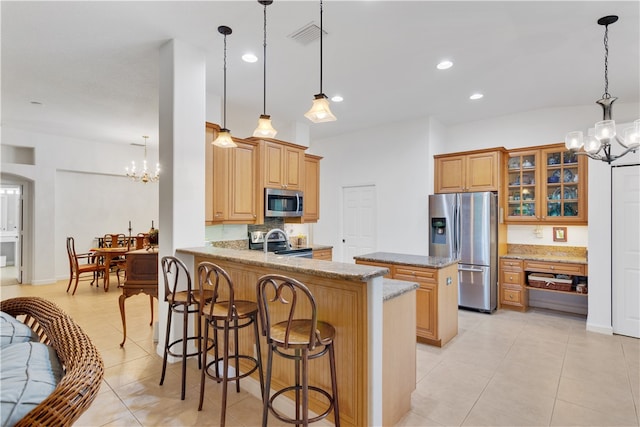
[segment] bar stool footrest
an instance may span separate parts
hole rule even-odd
[[[235,381],[246,377],[250,375],[256,371],[259,367],[257,359],[247,355],[238,355],[237,357],[238,359],[247,360],[254,365],[248,371],[232,377],[227,377],[227,381]],[[223,377],[216,375],[215,370],[210,368],[217,366],[221,362],[223,362],[224,358],[219,358],[210,361],[204,368],[207,376],[212,379],[219,383],[223,381]],[[229,361],[235,361],[236,355],[229,355]],[[235,370],[235,366],[229,363],[229,367]],[[223,370],[223,365],[219,367]]]
[[[298,389],[302,393],[302,386],[288,386],[274,393],[269,399],[269,403],[268,407],[270,411],[275,417],[284,422],[298,425],[299,424],[303,424],[303,420],[288,417],[282,414],[274,408],[273,403],[275,399],[285,393],[290,391],[294,392]],[[334,398],[325,390],[315,386],[308,386],[308,392],[314,391],[323,395],[328,400],[328,408],[322,413],[313,418],[309,418],[308,422],[311,423],[316,422],[325,418],[331,413],[334,407]]]
[[[167,346],[167,354],[173,357],[183,358],[182,352],[176,353],[171,350],[173,346],[178,344],[182,344],[183,339],[179,339],[174,341]],[[197,350],[194,352],[185,354],[184,357],[189,357],[200,356],[201,352]],[[206,349],[206,351],[210,350],[214,348],[214,343],[212,339],[209,339],[209,344]],[[204,338],[194,337],[189,337],[185,340],[190,341],[194,341],[199,340],[204,341]]]

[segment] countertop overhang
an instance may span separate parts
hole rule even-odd
[[[587,257],[580,257],[566,256],[546,254],[529,254],[513,253],[509,253],[501,256],[501,258],[506,259],[528,260],[535,261],[542,261],[559,263],[588,264]]]

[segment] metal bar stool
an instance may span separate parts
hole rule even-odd
[[[210,326],[215,334],[213,340],[215,349],[213,360],[208,361],[208,351],[202,352],[202,363],[200,397],[198,410],[202,410],[205,386],[205,375],[222,384],[223,389],[222,394],[220,426],[225,426],[227,399],[227,387],[229,381],[236,381],[236,392],[240,393],[240,379],[249,376],[258,369],[261,390],[264,394],[264,384],[260,345],[260,336],[258,328],[258,307],[256,302],[235,299],[234,286],[232,280],[224,269],[210,262],[201,262],[198,266],[199,287],[201,292],[208,292],[214,297],[201,308],[201,315],[205,320],[204,340],[208,343]],[[254,339],[256,347],[256,357],[245,354],[240,354],[239,343],[239,331],[253,325]],[[240,359],[248,362],[249,366],[243,373],[240,369]],[[234,373],[230,377],[229,370],[229,363],[230,359],[234,361]],[[230,355],[230,331],[233,332],[233,353]],[[223,332],[222,342],[218,336],[219,330]],[[222,360],[223,367],[221,373],[219,364]]]
[[[340,427],[334,348],[333,344],[336,332],[333,326],[325,322],[317,320],[317,309],[315,299],[308,288],[296,279],[274,274],[262,276],[258,281],[256,288],[263,335],[265,335],[268,346],[267,370],[263,401],[263,427],[267,425],[268,411],[281,421],[304,426],[325,418],[333,411],[335,426]],[[274,354],[295,361],[295,384],[276,391],[270,396],[271,377]],[[317,386],[309,385],[308,361],[328,354],[331,378],[331,394]],[[296,418],[289,418],[274,408],[274,400],[288,391],[295,391]],[[309,391],[323,396],[328,402],[327,410],[315,417],[309,419]]]
[[[200,356],[202,344],[201,322],[199,316],[201,306],[213,298],[213,293],[209,291],[205,292],[200,292],[192,287],[192,279],[186,266],[180,259],[170,256],[164,256],[161,261],[165,287],[165,300],[169,305],[162,371],[160,386],[164,383],[168,355],[182,358],[182,378],[181,399],[185,400],[186,363],[187,357],[198,356],[198,368],[201,369],[201,361]],[[169,342],[173,314],[182,314],[183,320],[183,329],[182,338]],[[196,315],[196,336],[188,336],[188,326],[190,313]],[[194,352],[188,353],[187,348],[188,341],[195,341],[198,349]],[[204,340],[206,344],[204,352],[213,347],[212,342]],[[181,344],[180,352],[172,348]]]

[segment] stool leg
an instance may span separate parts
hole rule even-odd
[[[302,351],[302,362],[301,360],[302,368],[302,399],[303,421],[303,426],[308,426],[309,422],[308,394],[308,358],[309,350],[305,347]]]
[[[273,344],[267,342],[268,349],[267,371],[266,375],[263,398],[263,414],[262,427],[266,427],[268,419],[268,411],[270,404],[270,390],[271,376],[273,357]]]
[[[202,333],[201,328],[202,320],[200,316],[200,304],[196,304],[197,311],[196,312],[197,319],[196,330],[197,338],[196,340],[197,344],[197,348],[198,354],[202,354]],[[202,369],[201,359],[202,358],[198,357],[198,369]],[[206,350],[206,343],[205,345],[205,352]]]
[[[239,344],[238,340],[239,336],[238,324],[238,320],[236,317],[234,320],[234,336],[235,366],[235,370],[236,376],[239,376],[240,371],[239,368]],[[236,381],[236,392],[239,393],[240,391],[240,381],[239,377]]]
[[[256,350],[256,354],[258,366],[258,370],[260,379],[261,392],[261,396],[264,396],[264,377],[263,372],[261,352],[260,341],[260,336],[258,328],[258,323],[257,316],[253,318],[254,327],[254,331]]]
[[[184,305],[183,308],[183,320],[182,353],[182,379],[181,400],[185,400],[186,378],[186,363],[187,359],[186,354],[187,354],[187,350],[188,318],[188,306]]]
[[[207,365],[207,350],[205,345],[204,351],[201,352],[201,374],[200,395],[198,411],[202,410],[205,385]],[[204,342],[206,343],[208,342],[209,328],[209,322],[206,318],[205,321]],[[217,345],[217,342],[214,344]]]
[[[167,361],[168,353],[168,348],[170,336],[171,325],[172,319],[172,314],[173,308],[170,303],[169,305],[167,323],[164,351],[163,360],[163,365],[160,383],[162,386],[164,381],[166,370]]]
[[[331,378],[332,384],[332,388],[334,411],[334,423],[335,427],[340,427],[339,410],[338,399],[336,368],[335,362],[334,347],[332,342],[329,346],[329,355]]]
[[[223,388],[222,393],[222,398],[221,417],[220,426],[224,427],[225,423],[226,411],[227,397],[228,379],[229,357],[229,322],[225,320],[224,323],[224,350],[223,369],[224,371],[222,377]]]
[[[295,398],[296,412],[295,416],[296,420],[300,420],[300,391],[301,387],[300,380],[300,350],[296,348],[295,353],[295,387],[296,385],[295,392]],[[296,426],[300,426],[297,423]]]

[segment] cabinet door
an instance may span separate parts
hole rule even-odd
[[[252,223],[257,219],[256,204],[256,172],[258,153],[257,146],[250,144],[236,141],[237,147],[232,149],[227,149],[229,157],[229,169],[228,178],[229,200],[228,213],[225,219],[230,221],[246,223]]]
[[[304,172],[305,176],[304,181],[303,218],[304,222],[317,222],[319,218],[319,185],[320,163],[320,158],[316,156],[305,155],[304,166]]]
[[[214,169],[213,164],[213,147],[212,143],[216,136],[219,128],[218,126],[210,123],[206,123],[205,144],[205,224],[210,224],[214,219],[213,192],[213,173]]]
[[[321,249],[315,250],[314,248],[312,255],[314,260],[315,259],[332,261],[332,250],[333,249],[330,248],[326,249]]]
[[[224,148],[213,145],[213,184],[212,201],[213,223],[225,220],[228,215],[229,183],[229,151],[232,148]]]
[[[455,193],[464,191],[465,173],[465,155],[461,155],[457,156],[435,158],[435,193]]]
[[[497,150],[493,152],[469,154],[466,159],[466,180],[465,191],[473,192],[484,191],[498,191],[500,166],[500,154]]]
[[[285,158],[284,151],[285,149],[283,145],[269,142],[266,142],[264,146],[264,172],[265,170],[264,181],[265,187],[282,189],[284,185],[283,179],[284,179]]]
[[[546,222],[561,223],[586,223],[587,219],[586,188],[586,162],[587,158],[568,151],[563,146],[559,147],[541,150],[541,159],[543,163],[543,171],[541,179],[541,188],[545,202],[542,207],[542,217]]]
[[[437,284],[433,283],[420,283],[420,287],[416,291],[416,318],[417,336],[429,339],[436,340],[438,339],[437,328]]]
[[[302,150],[287,146],[284,151],[285,159],[285,164],[283,182],[284,188],[292,190],[302,190],[304,183],[304,162],[305,160],[304,151]]]
[[[515,223],[536,221],[540,219],[540,212],[543,201],[543,195],[539,192],[537,184],[538,180],[539,150],[531,150],[529,151],[515,151],[508,154],[507,164],[506,183],[507,192],[505,212],[507,221]]]

